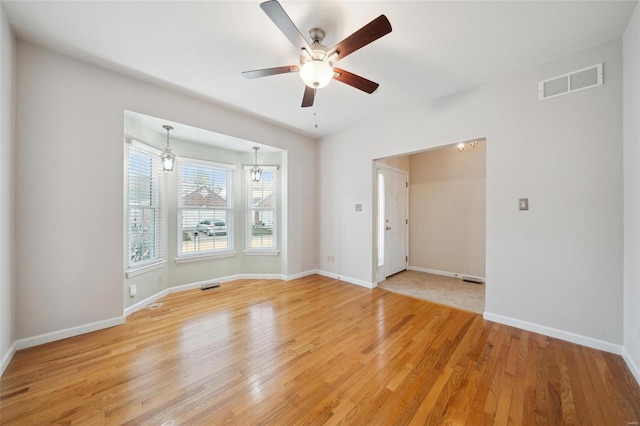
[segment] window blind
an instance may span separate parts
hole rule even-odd
[[[164,231],[163,182],[162,168],[158,151],[143,144],[133,141],[128,144],[127,182],[128,192],[128,267],[142,266],[157,261],[164,260],[163,229]]]
[[[178,257],[183,257],[233,251],[234,231],[233,220],[233,187],[232,183],[234,166],[198,160],[178,158],[178,192],[177,196],[178,214]]]
[[[246,213],[246,250],[265,251],[277,250],[278,246],[277,241],[277,221],[278,190],[279,186],[278,179],[278,171],[277,167],[271,166],[261,166],[262,172],[261,178],[259,182],[253,182],[250,177],[250,166],[245,167],[245,189],[247,210]]]

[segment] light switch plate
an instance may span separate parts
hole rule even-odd
[[[362,211],[362,204],[356,204],[355,207],[355,211]]]
[[[528,198],[520,198],[519,201],[519,210],[521,211],[525,211],[529,209],[529,207]]]

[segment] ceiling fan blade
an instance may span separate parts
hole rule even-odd
[[[250,79],[257,78],[286,73],[295,72],[299,71],[299,66],[295,65],[291,65],[289,66],[285,66],[263,69],[242,72],[242,75],[246,78]]]
[[[313,104],[315,96],[316,89],[310,87],[305,85],[305,89],[304,93],[301,107],[311,107]]]
[[[298,49],[300,55],[303,48],[310,52],[312,52],[307,42],[303,36],[287,14],[277,0],[270,0],[260,4],[261,8],[293,45]]]
[[[390,23],[384,14],[380,16],[364,26],[337,44],[327,52],[327,57],[336,52],[338,53],[338,60],[340,60],[357,50],[378,39],[391,32],[392,28]]]
[[[334,67],[334,79],[370,94],[374,92],[379,86],[379,84],[344,70],[339,68]]]

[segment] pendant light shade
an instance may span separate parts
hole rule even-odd
[[[261,178],[262,173],[262,169],[258,166],[257,157],[257,151],[261,148],[257,147],[253,147],[253,148],[255,152],[255,161],[254,165],[250,170],[250,177],[253,182],[259,182]]]
[[[161,156],[163,166],[163,170],[168,172],[172,171],[175,163],[176,156],[172,151],[169,145],[169,134],[170,130],[173,130],[173,127],[169,125],[164,125],[162,126],[167,132],[167,142],[166,147],[162,153]]]

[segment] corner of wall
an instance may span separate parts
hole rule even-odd
[[[1,115],[0,126],[0,170],[2,171],[0,187],[0,247],[2,254],[0,265],[0,375],[4,372],[15,352],[15,294],[14,223],[14,177],[15,115],[15,62],[16,48],[15,38],[11,30],[9,20],[1,3],[0,6],[0,39],[1,43],[0,90]]]
[[[623,278],[623,343],[622,354],[626,363],[638,382],[640,384],[640,312],[637,308],[640,297],[640,266],[637,261],[640,254],[640,225],[637,221],[640,210],[640,142],[640,7],[636,4],[636,8],[623,36],[623,172],[624,202],[623,212],[624,218],[624,255]]]

